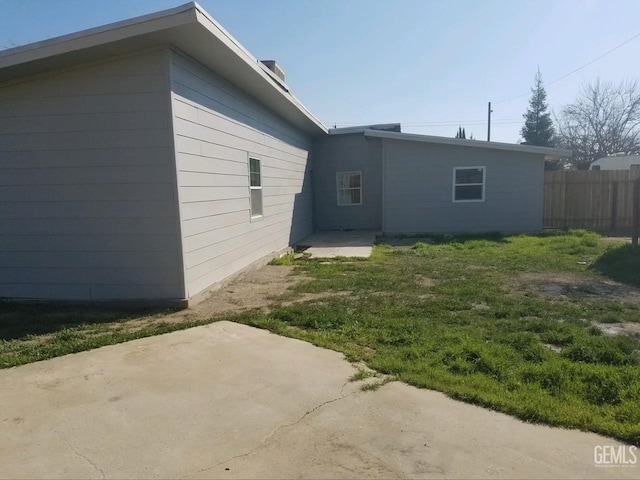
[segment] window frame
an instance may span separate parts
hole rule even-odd
[[[363,190],[362,171],[342,171],[340,172],[336,172],[336,198],[338,207],[342,207],[361,206],[363,201]],[[358,174],[360,178],[360,186],[351,188],[342,188],[342,190],[354,190],[358,189],[360,192],[360,199],[359,203],[340,203],[340,190],[339,181],[340,175],[344,175],[347,174]]]
[[[259,220],[264,217],[264,203],[262,175],[262,161],[261,157],[253,154],[248,154],[248,159],[247,163],[249,182],[249,191],[250,211],[250,215],[251,221]],[[259,162],[259,170],[260,186],[252,186],[251,173],[251,160],[255,160]],[[261,210],[260,214],[254,214],[254,206],[252,200],[252,192],[255,190],[259,190],[261,199]]]
[[[472,203],[485,202],[486,190],[486,166],[460,166],[453,168],[453,177],[452,181],[453,185],[452,192],[452,203]],[[482,169],[482,183],[476,183],[460,184],[456,183],[456,174],[458,170],[469,170],[472,169]],[[482,186],[482,197],[479,199],[456,199],[456,187],[461,186],[478,186],[478,185]]]

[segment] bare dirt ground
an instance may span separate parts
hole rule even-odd
[[[565,273],[550,273],[527,273],[519,276],[516,281],[517,289],[522,292],[531,292],[549,299],[565,300],[572,296],[579,296],[591,300],[600,300],[640,305],[640,289],[610,280],[602,280],[582,275]],[[640,336],[640,323],[625,322],[615,323],[594,323],[604,334],[614,336],[619,335]]]
[[[601,280],[578,274],[562,273],[527,273],[519,276],[517,282],[519,289],[531,291],[548,298],[561,298],[573,294],[582,295],[596,299],[640,305],[640,289],[610,280]]]
[[[277,303],[293,303],[284,301],[289,295],[289,290],[296,285],[306,279],[306,276],[293,274],[293,266],[285,266],[267,265],[261,268],[244,273],[228,284],[217,290],[209,292],[203,301],[185,310],[177,312],[163,318],[164,321],[199,320],[225,314],[233,314],[255,309],[267,312]],[[298,301],[313,299],[303,295]]]
[[[293,267],[267,265],[262,268],[246,272],[218,290],[210,292],[203,301],[185,310],[147,309],[133,310],[87,306],[68,306],[62,305],[57,308],[50,308],[46,305],[17,305],[0,311],[0,340],[18,340],[23,344],[33,344],[46,342],[61,329],[90,324],[98,325],[99,333],[106,331],[134,332],[161,323],[180,323],[201,321],[227,314],[233,314],[254,309],[260,309],[266,312],[277,304],[286,301],[303,301],[307,299],[304,295],[293,297],[289,289],[300,282],[306,280],[306,276],[293,274]]]

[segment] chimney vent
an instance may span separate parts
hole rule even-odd
[[[285,73],[283,69],[279,66],[275,60],[262,60],[261,63],[262,63],[277,76],[280,80],[285,81]]]

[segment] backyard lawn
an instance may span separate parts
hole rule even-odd
[[[339,351],[364,367],[357,377],[371,375],[364,365],[384,375],[365,384],[369,390],[391,379],[441,391],[452,397],[506,412],[525,420],[594,431],[640,445],[640,248],[601,240],[597,235],[580,230],[566,233],[535,236],[508,236],[404,238],[380,239],[369,259],[316,259],[288,256],[274,263],[293,266],[297,281],[284,286],[281,291],[265,298],[263,308],[201,316],[163,312],[133,312],[60,308],[0,304],[0,367],[6,367],[224,319],[245,323]],[[284,272],[292,266],[266,267]]]
[[[296,294],[305,295],[312,300],[275,309],[269,314],[246,313],[236,320],[343,352],[349,359],[413,385],[438,390],[456,398],[510,413],[524,420],[593,431],[640,444],[640,291],[628,285],[640,286],[640,254],[629,245],[606,244],[594,234],[576,230],[567,234],[536,236],[393,239],[376,245],[371,259],[294,260],[298,272],[309,278],[294,288]]]

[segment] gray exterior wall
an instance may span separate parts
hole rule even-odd
[[[326,136],[316,140],[314,147],[314,181],[316,226],[317,230],[357,229],[362,230],[380,230],[382,226],[382,140],[375,138],[365,138],[363,133]],[[362,205],[337,206],[337,186],[336,173],[349,171],[362,171]]]
[[[383,229],[385,233],[460,232],[536,232],[542,229],[544,171],[544,163],[542,155],[395,140],[384,139],[384,187]],[[454,203],[452,199],[453,189],[453,168],[463,166],[486,166],[485,202]]]
[[[181,299],[185,296],[180,254],[173,151],[170,123],[167,51],[156,51],[94,64],[24,80],[17,84],[0,86],[0,297],[79,300],[144,299]]]
[[[198,63],[177,52],[172,52],[171,79],[173,115],[184,255],[188,293],[191,297],[256,261],[303,238],[313,231],[310,151],[313,140],[281,119],[264,106]],[[249,194],[248,159],[249,153],[261,159],[264,213],[261,219],[251,220]]]

